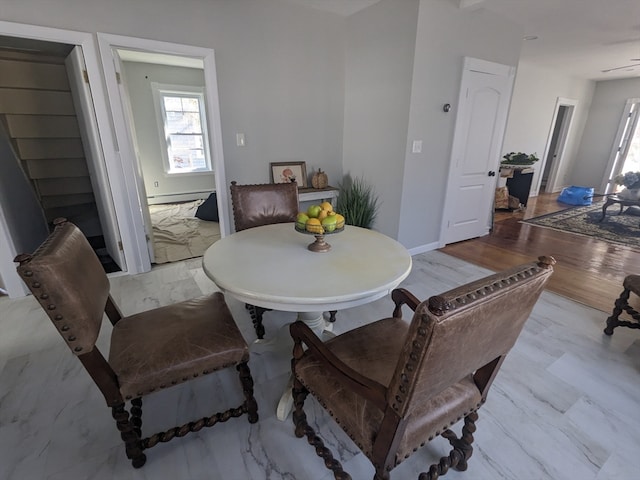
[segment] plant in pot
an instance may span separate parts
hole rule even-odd
[[[533,154],[526,154],[522,152],[509,152],[503,156],[503,160],[501,161],[501,165],[531,165],[539,160],[535,153]]]
[[[336,210],[344,216],[346,224],[370,229],[375,221],[379,207],[379,198],[375,193],[373,187],[363,179],[358,177],[352,179],[348,174],[339,186],[339,195],[337,199],[337,203]]]

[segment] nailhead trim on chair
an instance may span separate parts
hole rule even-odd
[[[542,267],[537,265],[531,267],[516,274],[484,286],[471,293],[455,298],[450,301],[445,301],[443,297],[439,296],[430,297],[428,303],[430,312],[438,316],[442,316],[447,312],[477,299],[495,291],[497,289],[501,289],[514,283],[531,276],[540,271]]]
[[[395,402],[391,405],[395,412],[399,412],[400,406],[404,403],[407,392],[406,386],[409,381],[409,375],[405,372],[413,372],[415,368],[415,364],[419,359],[419,354],[423,344],[417,340],[412,341],[412,350],[409,354],[409,360],[404,368],[405,371],[401,373],[401,382],[398,388],[399,393],[395,394]],[[417,328],[417,335],[420,337],[425,337],[427,331],[424,325]],[[426,324],[427,320],[426,315],[423,315],[421,319],[422,325]]]
[[[446,301],[442,296],[434,296],[429,298],[428,303],[428,308],[431,313],[437,316],[441,316],[448,312],[493,292],[497,289],[501,289],[507,286],[533,275],[538,272],[547,265],[552,265],[556,260],[540,257],[539,260],[541,262],[511,276],[492,283],[479,288],[475,291],[455,298],[450,301]],[[409,354],[409,362],[404,366],[404,371],[401,375],[401,382],[398,388],[399,393],[394,396],[396,402],[391,405],[394,410],[398,412],[405,399],[406,391],[404,387],[409,382],[409,376],[406,372],[412,373],[415,369],[415,364],[419,358],[420,350],[422,346],[421,342],[414,340],[412,344],[412,350]],[[423,337],[427,334],[424,325],[427,321],[427,317],[423,316],[421,320],[422,325],[417,328],[417,336]]]
[[[77,337],[70,331],[70,327],[65,324],[58,329],[66,334],[62,336],[69,345],[71,347],[70,343],[76,341]],[[232,362],[213,370],[205,370],[201,373],[205,375],[213,372],[231,367],[236,364]],[[158,386],[145,392],[137,392],[137,397],[140,397],[158,390]],[[48,311],[53,311],[57,309],[56,304],[48,304],[46,307]],[[39,298],[45,300],[49,298],[49,293],[44,292],[39,295]],[[59,321],[64,318],[62,314],[58,313],[54,316],[54,320]],[[78,353],[82,352],[83,348],[78,346],[73,348],[74,352]],[[35,288],[41,288],[41,283],[36,281],[31,285]],[[33,276],[33,271],[26,271],[24,276]],[[172,380],[169,385],[175,385],[180,382],[176,380]],[[168,385],[163,384],[159,386],[159,389],[167,388]],[[200,374],[196,372],[191,376],[196,379]],[[134,396],[127,395],[125,400],[131,400]],[[189,380],[189,377],[183,377],[181,381],[185,382]]]
[[[484,400],[483,400],[477,404],[476,407],[464,412],[461,416],[458,416],[456,420],[450,421],[449,425],[444,425],[441,429],[436,431],[434,435],[428,437],[427,441],[430,442],[436,437],[442,434],[448,430],[452,426],[462,419],[475,412],[484,404]],[[395,460],[394,466],[398,465],[411,456],[408,452],[403,458]],[[412,448],[414,453],[420,448],[424,446],[427,442],[422,442],[419,447]],[[388,465],[387,470],[390,471],[393,467]]]
[[[69,345],[70,349],[73,346],[69,343],[76,341],[77,337],[71,332],[69,332],[70,328],[68,324],[64,324],[58,329],[66,334],[61,335]],[[50,298],[50,296],[45,290],[37,297],[41,300],[46,300]],[[46,305],[46,310],[52,312],[57,310],[57,305],[52,303]],[[65,317],[60,313],[56,313],[53,317],[54,321],[58,322]],[[38,289],[42,288],[42,284],[38,281],[34,281],[31,287]],[[74,352],[79,353],[83,351],[82,347],[77,346],[72,349]],[[23,274],[27,277],[32,277],[34,272],[29,270]],[[27,257],[29,259],[33,258],[32,255],[27,255],[26,258],[22,258],[21,261],[26,261]]]
[[[188,381],[190,377],[182,377],[182,381],[174,379],[168,382],[169,384],[165,383],[158,386],[150,389],[146,391],[140,391],[136,392],[136,397],[129,395],[125,396],[125,400],[130,400],[133,398],[137,398],[154,392],[158,390],[164,389],[171,386]],[[232,362],[212,370],[207,369],[202,371],[202,375],[207,375],[214,372],[232,367],[237,364],[234,362]],[[196,378],[201,374],[197,373],[193,373],[192,378]]]
[[[29,254],[23,254],[25,255],[20,255],[14,260],[21,263],[30,261],[34,256]],[[39,300],[47,300],[51,296],[46,292],[42,292],[39,296]],[[63,334],[63,337],[68,343],[76,340],[76,337],[72,333],[65,338]],[[57,309],[56,304],[46,304],[46,310],[53,311]],[[32,283],[32,288],[38,289],[42,287],[42,284],[37,280]],[[53,317],[53,320],[58,321],[63,320],[63,315],[59,313]],[[28,269],[24,274],[25,277],[32,277],[34,272]],[[68,332],[70,328],[68,325],[64,325],[59,329],[63,332]],[[83,347],[76,347],[72,350],[76,352],[81,352]]]
[[[327,409],[326,403],[314,390],[309,388],[302,380],[298,379],[308,392],[315,397],[318,402],[329,414],[343,430],[361,450],[365,455],[373,453],[367,450],[366,452],[363,445],[359,443],[355,437],[345,425],[341,424],[340,420],[334,416],[332,411]],[[447,425],[445,425],[433,435],[428,438],[429,442],[463,418],[476,411],[484,404],[485,400],[484,399],[477,403],[476,407],[464,412],[461,416],[458,416],[456,420],[452,421]],[[396,466],[409,457],[411,454],[406,454],[404,458],[396,459],[394,465]],[[394,467],[388,466],[386,471],[389,471]],[[426,442],[422,442],[420,447],[425,446]],[[412,449],[415,453],[419,447]],[[395,405],[391,407],[395,409]]]
[[[303,385],[308,391],[309,393],[313,395],[323,408],[329,413],[331,417],[335,419],[337,423],[341,426],[343,430],[362,451],[366,453],[372,453],[369,451],[365,451],[364,447],[360,444],[358,442],[354,435],[353,435],[345,425],[341,425],[339,421],[334,415],[332,411],[327,410],[326,404],[318,394],[314,391],[308,388],[309,387],[300,380]]]

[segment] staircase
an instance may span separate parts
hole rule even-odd
[[[65,217],[77,224],[87,237],[102,235],[96,206],[69,85],[64,58],[1,50],[0,46],[0,127],[5,128],[22,167],[30,180],[48,222],[58,217]]]

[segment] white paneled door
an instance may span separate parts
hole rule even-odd
[[[457,114],[440,243],[443,245],[485,235],[490,232],[494,196],[500,161],[502,144],[515,72],[516,68],[477,59],[466,58],[459,97]]]
[[[108,179],[97,120],[93,102],[93,97],[89,83],[85,80],[86,68],[82,47],[76,46],[65,60],[71,91],[77,114],[79,130],[83,146],[93,192],[107,252],[115,263],[120,267],[121,271],[127,271],[117,218]]]

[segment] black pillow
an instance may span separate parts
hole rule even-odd
[[[195,216],[203,220],[219,222],[219,219],[217,203],[216,192],[213,192],[197,209]]]

